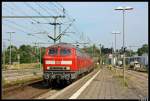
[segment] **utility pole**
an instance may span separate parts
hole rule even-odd
[[[100,60],[99,61],[101,67],[101,58],[102,60],[101,55],[101,44],[99,44],[100,48],[100,57],[99,55]]]
[[[114,10],[121,10],[123,15],[123,78],[125,84],[125,33],[124,29],[125,21],[125,11],[129,10],[133,10],[133,8],[131,7],[119,7]]]
[[[3,43],[4,53],[3,60],[4,58],[3,63],[4,61],[3,65],[4,63],[4,69],[6,69],[5,66],[6,62],[5,64],[6,60],[5,62],[5,56],[6,52],[4,51],[6,51],[5,46],[5,41],[3,41],[4,45]],[[2,39],[4,40],[11,41],[8,39]]]
[[[56,24],[57,17],[54,17],[54,25],[53,23],[54,27],[54,39],[56,39],[56,28],[57,22]],[[54,45],[56,42],[56,40],[54,40]]]
[[[112,32],[112,34],[115,34],[115,48],[114,52],[115,62],[114,63],[116,68],[117,55],[116,50],[116,34],[120,34],[120,32]]]
[[[54,41],[54,45],[56,43],[57,39],[56,35],[56,31],[57,25],[61,25],[63,23],[57,23],[57,19],[60,18],[65,18],[64,14],[63,16],[52,16],[51,18],[55,19],[54,20],[54,22],[52,23],[40,23],[40,22],[37,24],[47,24],[55,26],[54,27],[54,36],[53,37],[49,36],[48,37],[52,39]],[[34,24],[33,22],[32,24]]]
[[[38,43],[37,42],[33,43],[35,44],[35,50],[36,58],[36,62],[39,62],[38,57],[37,53],[38,54],[39,53],[38,50]]]
[[[41,66],[42,68],[41,61],[41,57],[42,53],[41,55],[42,49],[40,46],[40,44],[54,44],[52,43],[48,43],[38,42],[33,44],[37,45],[36,44],[37,44],[38,48],[39,48],[39,53],[40,55],[39,60],[40,67],[41,71],[42,69]]]
[[[39,57],[38,64],[39,62],[40,68],[41,70],[41,51],[39,43],[40,44],[38,41],[37,43],[34,44],[37,44],[37,48],[39,48],[39,52],[38,52],[40,56]]]
[[[17,55],[18,61],[18,69],[20,69],[20,54]]]
[[[42,72],[41,63],[41,48],[39,44],[40,56],[40,68]]]
[[[54,41],[54,45],[56,42],[56,41],[60,40],[58,41],[61,42],[61,39],[62,35],[67,35],[64,33],[76,33],[74,32],[66,32],[66,31],[72,24],[75,20],[73,19],[72,23],[70,24],[69,25],[65,30],[61,32],[61,24],[63,23],[55,23],[55,20],[54,23],[40,23],[40,22],[37,24],[47,24],[54,25],[54,37],[52,37],[48,35],[48,37]],[[57,37],[56,34],[56,25],[60,25],[59,28],[59,33],[60,33]],[[39,32],[41,33],[34,33],[37,34],[49,34],[44,32],[43,33]],[[60,15],[59,17],[61,17]],[[63,16],[62,15],[62,17],[63,17]],[[57,18],[57,17],[56,16],[56,18]],[[33,23],[32,22],[32,24],[33,24]]]
[[[59,33],[61,33],[61,23],[59,26]],[[61,37],[59,40],[59,43],[61,43]]]
[[[94,51],[95,53],[95,48],[93,43],[93,58],[95,56]]]
[[[4,70],[5,68],[5,42],[3,40],[3,51],[4,51],[3,56],[3,60]]]
[[[10,50],[10,52],[9,63],[11,67],[11,34],[16,32],[6,32],[10,34],[10,48],[9,46]]]

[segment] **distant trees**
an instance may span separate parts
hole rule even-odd
[[[134,50],[130,50],[126,48],[128,47],[125,47],[124,50],[122,46],[120,50],[119,48],[117,51],[118,54],[123,54],[125,51],[126,56],[129,57],[127,56],[132,56],[136,53],[132,51]]]
[[[27,45],[21,45],[18,49],[16,46],[12,45],[11,46],[11,61],[13,62],[17,62],[18,60],[17,56],[19,53],[20,57],[20,63],[34,63],[40,61],[40,50],[41,48],[41,62],[43,62],[42,59],[45,53],[46,48],[44,47],[40,47],[39,49],[39,47]],[[144,44],[141,48],[138,48],[137,52],[136,52],[129,50],[126,49],[125,52],[126,52],[126,56],[131,56],[137,53],[139,54],[137,55],[142,55],[144,53],[148,53],[148,44]],[[86,52],[92,56],[99,56],[100,52],[99,47],[96,47],[96,45],[92,45],[92,46],[82,48],[82,50]],[[101,54],[102,56],[106,56],[106,55],[114,52],[113,48],[104,48],[104,47],[102,44],[101,50]],[[10,47],[9,45],[7,49],[5,49],[5,63],[8,64],[9,62]],[[116,50],[118,54],[122,54],[123,52],[123,48]],[[3,53],[2,55],[4,54],[4,50],[2,53]],[[3,59],[2,60],[3,62]]]
[[[5,62],[8,63],[9,61],[10,48],[11,46],[11,54],[12,58],[11,56],[11,61],[17,61],[17,56],[18,50],[16,46],[11,45],[10,47],[9,45],[5,52]],[[3,51],[3,53],[4,53],[4,52]]]
[[[125,52],[126,56],[132,56],[136,54],[138,54],[140,56],[144,53],[148,53],[148,44],[143,44],[141,48],[137,48],[139,49],[136,51],[130,50],[126,48],[128,47],[125,48]],[[122,54],[123,54],[123,50],[124,51],[122,47],[121,49],[117,50],[117,53]]]
[[[148,53],[148,44],[144,44],[141,48],[138,48],[137,52],[140,57],[143,53]]]
[[[85,47],[87,48],[82,48],[82,50],[86,51],[88,53],[92,56],[94,55],[95,56],[99,56],[100,52],[100,50],[98,46],[97,48],[94,44],[93,46]],[[101,51],[101,55],[104,55],[114,52],[113,48],[104,48],[104,46],[102,44]]]
[[[101,50],[103,54],[109,54],[114,52],[113,48],[106,48],[102,47]]]
[[[17,47],[12,45],[11,46],[11,61],[13,62],[17,62],[18,60],[17,56],[18,56],[19,53],[20,57],[20,63],[34,63],[39,61],[40,59],[39,60],[40,56],[40,48],[34,46],[26,45],[21,45],[18,50]],[[9,62],[10,51],[10,47],[9,45],[5,52],[5,63],[8,64]],[[41,60],[45,52],[45,47],[41,47]],[[4,55],[4,50],[3,53]],[[42,63],[42,60],[41,61]]]
[[[31,54],[32,50],[30,45],[22,45],[22,47],[21,45],[19,49],[20,59],[20,63],[31,63],[32,55]]]

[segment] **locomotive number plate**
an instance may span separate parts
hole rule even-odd
[[[61,64],[61,61],[55,61],[56,64]]]

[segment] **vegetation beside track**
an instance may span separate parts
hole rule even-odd
[[[40,68],[40,64],[38,63],[25,63],[21,64],[14,64],[10,66],[11,65],[5,65],[5,70],[13,70],[26,69],[31,69],[38,68],[36,69]],[[41,64],[41,66],[42,66],[42,65]]]
[[[2,88],[4,88],[4,89],[12,86],[23,85],[30,83],[31,83],[38,80],[42,80],[42,76],[40,75],[35,75],[37,76],[33,76],[29,78],[25,78],[25,77],[22,79],[17,79],[14,81],[9,81],[3,78],[2,79]]]
[[[111,65],[108,66],[108,67],[113,74],[114,78],[116,78],[116,79],[123,87],[125,84],[125,87],[128,87],[128,83],[129,79],[128,77],[125,77],[125,83],[123,79],[124,79],[123,76],[123,72],[119,71],[121,70],[116,70],[116,68],[115,68]],[[122,69],[122,71],[123,71],[123,70]]]

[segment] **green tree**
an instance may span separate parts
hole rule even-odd
[[[143,53],[148,53],[148,44],[144,44],[141,48],[138,48],[137,52],[140,57]]]
[[[8,64],[9,63],[10,53],[10,47],[11,49],[11,63],[16,62],[17,62],[17,58],[18,50],[16,46],[12,45],[10,46],[8,46],[7,50],[6,48],[5,57],[5,63]]]
[[[31,55],[32,51],[32,47],[29,45],[21,45],[19,49],[20,59],[20,63],[31,63],[32,61],[32,53]]]
[[[46,48],[45,47],[41,47],[41,59],[42,61],[41,62],[43,63],[43,57],[46,51]]]

